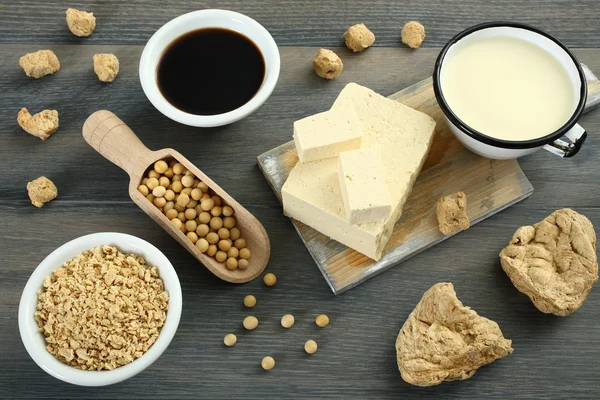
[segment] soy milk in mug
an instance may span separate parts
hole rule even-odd
[[[573,113],[575,102],[572,83],[566,71],[559,61],[546,50],[522,39],[507,36],[484,38],[466,43],[447,59],[441,79],[441,89],[448,105],[459,119],[470,127],[488,136],[498,139],[516,141],[536,139],[547,135],[557,130],[567,122]]]

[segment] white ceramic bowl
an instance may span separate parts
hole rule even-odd
[[[165,350],[173,338],[179,324],[182,308],[182,298],[180,282],[172,265],[163,253],[150,243],[128,234],[106,232],[82,236],[59,247],[44,259],[34,271],[26,284],[20,301],[18,317],[20,336],[27,351],[34,361],[45,371],[56,378],[72,384],[84,386],[101,386],[113,384],[130,378],[139,373],[152,364]],[[169,293],[169,307],[166,320],[157,340],[144,355],[127,365],[108,371],[85,371],[70,366],[59,361],[46,350],[44,335],[40,332],[34,317],[37,305],[37,292],[42,286],[44,279],[68,260],[85,251],[102,245],[113,245],[123,252],[137,254],[143,256],[149,264],[158,268],[160,277]]]
[[[192,12],[182,15],[170,21],[161,27],[150,39],[145,46],[140,60],[139,71],[140,81],[144,92],[152,104],[164,115],[182,124],[199,127],[213,127],[225,125],[238,121],[252,113],[266,101],[274,89],[277,82],[280,70],[280,55],[275,41],[266,29],[256,21],[242,14],[225,10],[207,9]],[[255,43],[262,53],[265,63],[265,76],[261,87],[254,97],[241,107],[226,113],[207,116],[190,114],[178,109],[172,105],[164,98],[159,89],[156,80],[156,69],[163,52],[174,40],[187,33],[201,28],[222,28],[235,31],[245,36]]]

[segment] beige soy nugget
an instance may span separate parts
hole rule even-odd
[[[591,289],[598,280],[598,261],[596,251],[596,235],[592,223],[584,216],[568,208],[557,210],[533,226],[522,226],[515,233],[508,246],[500,252],[501,266],[517,289],[528,296],[540,311],[560,316],[567,316],[579,309],[585,301]]]
[[[97,75],[99,80],[103,82],[112,82],[117,76],[119,72],[119,61],[117,57],[113,54],[96,54],[93,56],[94,66],[94,71]]]
[[[424,26],[416,21],[410,21],[405,24],[401,32],[401,36],[402,42],[412,48],[416,48],[420,47],[426,36]]]
[[[28,183],[27,186],[28,194],[30,198],[33,205],[39,208],[43,206],[46,203],[56,198],[58,194],[57,188],[51,180],[43,176],[42,176]]]
[[[19,59],[19,64],[23,69],[28,77],[39,78],[57,72],[60,68],[60,63],[55,53],[51,50],[40,50],[35,52],[29,53],[23,56]]]
[[[437,201],[436,212],[440,232],[447,235],[457,232],[461,230],[467,230],[470,226],[470,222],[466,213],[467,203],[467,195],[463,192],[458,192],[453,194],[443,197]]]
[[[451,283],[438,283],[427,290],[400,330],[396,341],[397,361],[402,378],[408,383],[419,386],[434,386],[446,381],[464,380],[472,377],[481,366],[488,364],[513,352],[511,340],[505,339],[497,323],[479,315],[469,307],[463,305],[457,296]]]
[[[322,78],[327,79],[333,79],[337,77],[341,74],[343,69],[343,65],[342,61],[336,53],[330,50],[323,48],[318,51],[316,56],[312,61],[314,69],[317,75]]]
[[[68,8],[66,12],[66,18],[67,24],[71,32],[75,35],[79,37],[86,37],[90,36],[93,32],[96,26],[96,19],[93,13],[83,11],[72,8]]]
[[[371,46],[375,41],[375,35],[362,23],[351,26],[343,35],[345,40],[346,46],[354,52],[360,52]]]
[[[52,134],[56,132],[59,126],[59,121],[58,112],[55,110],[44,110],[32,116],[26,108],[22,108],[17,115],[17,122],[25,131],[34,136],[38,137],[44,141],[49,138]]]

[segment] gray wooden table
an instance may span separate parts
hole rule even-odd
[[[356,81],[387,96],[430,75],[439,49],[454,33],[475,23],[500,19],[528,22],[559,36],[594,72],[600,73],[600,12],[595,1],[517,0],[490,2],[486,0],[406,1],[196,1],[152,0],[74,2],[37,0],[0,1],[0,259],[0,398],[128,397],[139,398],[411,398],[482,398],[600,397],[600,289],[594,289],[582,309],[566,318],[543,315],[514,287],[499,266],[498,253],[519,225],[536,222],[557,208],[573,207],[600,227],[599,110],[584,116],[581,122],[591,134],[585,147],[577,157],[565,161],[542,151],[520,161],[536,192],[528,199],[336,298],[330,291],[256,165],[255,156],[290,139],[293,120],[326,109],[346,82]],[[175,265],[182,283],[184,306],[180,327],[170,347],[154,365],[129,381],[106,388],[81,388],[60,382],[43,372],[28,356],[18,335],[17,310],[21,292],[31,272],[45,256],[69,239],[99,231],[116,231],[134,234],[158,246]],[[272,255],[268,269],[280,279],[274,288],[265,288],[260,280],[239,287],[217,280],[128,199],[126,174],[93,151],[81,138],[81,124],[92,111],[105,108],[116,112],[150,148],[175,147],[261,219],[272,239]],[[144,97],[137,78],[137,65],[143,44],[163,23],[184,12],[215,6],[242,12],[265,24],[281,47],[282,71],[279,84],[266,104],[250,117],[229,127],[206,130],[180,126],[158,113]],[[453,281],[460,299],[481,314],[498,322],[506,337],[513,339],[514,354],[480,370],[472,379],[424,389],[404,384],[397,371],[394,344],[398,330],[425,290],[439,281]],[[339,47],[347,25],[364,21],[377,35],[376,47],[356,56],[341,48],[345,71],[335,82],[324,82],[311,71],[310,61],[319,46]],[[45,143],[26,134],[16,124],[16,113],[23,105],[33,110],[54,108],[60,111],[61,129]],[[17,62],[21,55],[40,48],[52,48],[61,60],[61,72],[37,81],[25,77]],[[89,39],[77,39],[67,30],[63,14],[68,5],[94,11],[98,18],[97,30]],[[61,196],[43,209],[35,209],[28,200],[24,185],[42,174],[56,182]],[[93,76],[91,55],[111,51],[121,59],[121,73],[115,82],[104,86]],[[399,29],[409,19],[421,20],[428,32],[424,47],[414,52],[400,46]],[[241,329],[243,296],[253,292],[259,301],[253,312],[261,322],[260,328],[248,334]],[[285,312],[297,316],[294,329],[283,331],[278,321]],[[258,363],[268,353],[277,359],[276,368],[265,374]],[[319,352],[309,358],[301,348],[309,337],[319,342]],[[328,313],[333,323],[321,331],[312,322],[318,313]],[[238,333],[238,345],[227,350],[221,342],[227,332]]]

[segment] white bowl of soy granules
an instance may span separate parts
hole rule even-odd
[[[147,368],[166,350],[178,327],[182,308],[182,299],[180,283],[174,268],[162,252],[146,241],[128,234],[106,232],[88,235],[73,240],[61,246],[45,258],[33,272],[24,289],[20,302],[18,319],[21,338],[30,356],[44,371],[63,381],[82,386],[104,386],[126,380]]]

